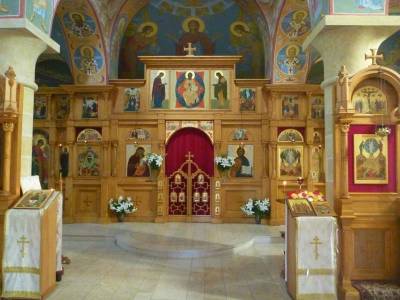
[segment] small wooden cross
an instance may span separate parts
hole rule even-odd
[[[28,245],[30,242],[23,234],[18,241],[17,239],[17,243],[20,244],[20,253],[22,257],[25,257],[25,245]]]
[[[191,162],[192,160],[193,157],[194,159],[194,155],[192,155],[190,151],[189,151],[187,155],[184,156],[188,159],[187,160]]]
[[[365,54],[365,60],[367,60],[371,59],[372,62],[370,63],[373,65],[377,65],[377,61],[378,57],[380,59],[384,59],[383,54],[379,54],[378,56],[377,51],[377,49],[370,49],[371,53],[371,55]]]
[[[186,56],[194,56],[194,52],[198,50],[196,49],[198,48],[192,47],[192,43],[188,43],[188,46],[184,48],[184,51],[187,52]]]
[[[315,246],[314,251],[315,258],[317,261],[319,257],[318,246],[323,244],[322,243],[322,241],[321,243],[318,237],[319,236],[315,236],[313,240],[314,241],[310,243],[310,244]]]

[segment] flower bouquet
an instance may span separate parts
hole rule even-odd
[[[114,212],[117,216],[119,222],[123,222],[125,215],[137,211],[137,207],[135,206],[133,201],[131,197],[127,197],[119,196],[117,199],[111,198],[109,202],[109,204],[110,210]]]
[[[215,157],[215,161],[216,165],[221,177],[226,177],[226,173],[231,169],[234,164],[234,158],[230,156],[226,155],[221,155],[223,156],[217,156]]]
[[[261,220],[264,216],[269,215],[271,206],[270,201],[270,200],[266,198],[262,200],[263,199],[256,199],[254,200],[251,198],[247,200],[247,201],[241,208],[242,211],[248,216],[255,216],[255,218],[256,224],[260,224]]]
[[[158,176],[163,162],[163,158],[161,155],[154,153],[149,153],[145,156],[144,160],[148,165],[150,168],[151,172],[151,176],[153,180],[156,180]]]
[[[323,194],[318,191],[311,192],[307,191],[301,191],[297,193],[296,192],[290,193],[288,195],[290,199],[306,199],[310,202],[316,201],[326,201],[326,200]]]

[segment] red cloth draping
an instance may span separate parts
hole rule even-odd
[[[213,176],[214,166],[214,149],[209,137],[201,130],[194,128],[184,128],[173,134],[168,143],[166,149],[166,160],[165,164],[167,177],[169,176],[174,172],[186,161],[189,150],[194,156],[192,159],[200,168],[210,176]]]
[[[391,129],[391,133],[388,137],[388,184],[354,184],[354,134],[374,134],[375,130],[375,125],[351,125],[349,130],[348,137],[348,169],[349,175],[348,180],[349,188],[349,192],[396,192],[396,142],[395,138],[396,134],[395,126],[389,126]]]

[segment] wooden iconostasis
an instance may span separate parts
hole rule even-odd
[[[195,69],[182,66],[177,70],[170,66],[153,65],[147,61],[146,80],[112,80],[105,86],[93,86],[71,85],[54,88],[40,88],[35,96],[34,115],[33,159],[32,167],[33,173],[39,175],[43,186],[58,188],[60,175],[62,179],[65,199],[64,218],[66,222],[110,222],[115,218],[107,207],[109,199],[120,195],[131,196],[138,207],[137,212],[127,218],[131,221],[153,221],[234,222],[253,223],[253,218],[245,217],[240,208],[248,198],[270,198],[272,203],[271,216],[263,221],[272,224],[284,224],[284,205],[277,200],[284,198],[284,194],[298,189],[296,177],[305,177],[303,188],[324,193],[324,101],[319,85],[272,85],[266,80],[238,80],[233,77],[234,60],[228,69],[225,60],[221,66],[214,62]],[[198,160],[204,158],[202,152],[195,153],[194,160],[201,170],[211,169],[203,174],[210,177],[210,190],[207,195],[210,206],[206,215],[200,217],[189,215],[177,217],[170,214],[169,175],[164,164],[158,179],[153,180],[151,170],[142,163],[144,155],[151,152],[170,157],[168,144],[184,128],[193,128],[207,137],[210,149],[205,163],[212,167],[201,165]],[[177,86],[176,91],[191,80],[197,84],[197,96],[174,93],[166,88],[164,100],[170,95],[169,101],[156,102],[154,88],[158,76],[161,80],[168,80],[168,86]],[[226,178],[221,178],[212,161],[215,155],[229,154],[242,164],[240,168],[232,169]],[[204,98],[204,107],[197,107],[202,91]],[[225,80],[226,86],[217,86]],[[193,203],[197,195],[190,196]]]

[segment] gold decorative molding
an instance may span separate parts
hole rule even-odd
[[[13,132],[15,126],[14,123],[10,122],[7,122],[3,123],[3,131],[6,132]]]
[[[342,133],[344,134],[348,134],[350,128],[351,122],[352,121],[346,121],[348,122],[344,122],[340,124],[340,128]]]

